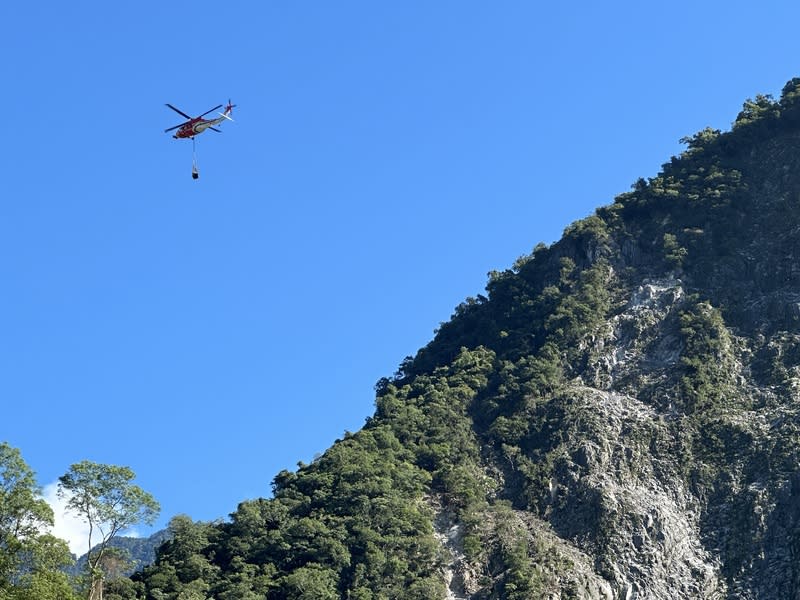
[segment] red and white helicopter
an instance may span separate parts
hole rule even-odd
[[[223,105],[219,105],[196,117],[192,117],[166,102],[166,106],[173,110],[187,119],[187,121],[173,127],[164,130],[168,132],[178,130],[172,137],[176,139],[181,139],[185,138],[194,139],[194,137],[208,129],[221,133],[222,131],[213,126],[221,124],[225,120],[233,120],[230,116],[232,109],[237,105],[232,105],[230,99],[223,113],[218,112],[220,117],[213,119],[204,119],[205,115],[222,108]]]

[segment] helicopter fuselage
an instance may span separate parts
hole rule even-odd
[[[234,106],[229,102],[223,113],[217,113],[220,117],[213,119],[208,119],[202,118],[207,114],[222,107],[222,104],[196,117],[191,117],[168,103],[165,105],[188,119],[184,123],[164,130],[167,132],[175,130],[172,138],[179,139],[191,139],[210,128],[215,131],[221,131],[213,127],[227,120],[232,120],[230,115]]]
[[[199,119],[201,118],[195,119],[183,125],[173,136],[175,139],[192,138],[196,135],[202,133],[209,128],[224,121],[225,117],[219,117],[221,118],[211,120]]]

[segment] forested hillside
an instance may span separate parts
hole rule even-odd
[[[490,273],[485,294],[465,300],[427,345],[376,386],[376,411],[359,432],[347,433],[313,463],[275,475],[272,497],[243,501],[226,522],[209,524],[178,516],[169,526],[174,537],[159,549],[156,562],[131,578],[107,582],[105,599],[347,599],[720,598],[786,599],[800,595],[797,541],[800,537],[800,420],[798,396],[800,374],[800,78],[787,83],[779,100],[761,96],[747,102],[729,132],[706,129],[685,140],[687,150],[594,214],[567,227],[561,240],[516,261],[511,269]]]

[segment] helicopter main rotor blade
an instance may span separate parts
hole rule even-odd
[[[175,126],[164,130],[164,132],[168,132],[178,128],[181,127],[187,123],[182,123],[180,124]]]
[[[211,109],[200,115],[199,115],[198,119],[199,118],[203,117],[213,111],[217,110],[223,106],[222,104]]]
[[[215,132],[222,133],[222,130],[216,128],[212,126],[207,127]]]
[[[168,103],[166,103],[166,106],[170,108],[187,119],[190,120],[193,118],[175,107]]]

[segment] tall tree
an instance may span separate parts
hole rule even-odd
[[[135,474],[129,467],[101,464],[90,461],[82,461],[71,466],[69,471],[59,479],[59,495],[67,501],[67,508],[88,523],[88,542],[89,546],[88,565],[90,580],[88,600],[103,600],[103,573],[101,566],[111,540],[120,532],[137,524],[153,524],[161,508],[152,495],[133,483]]]

